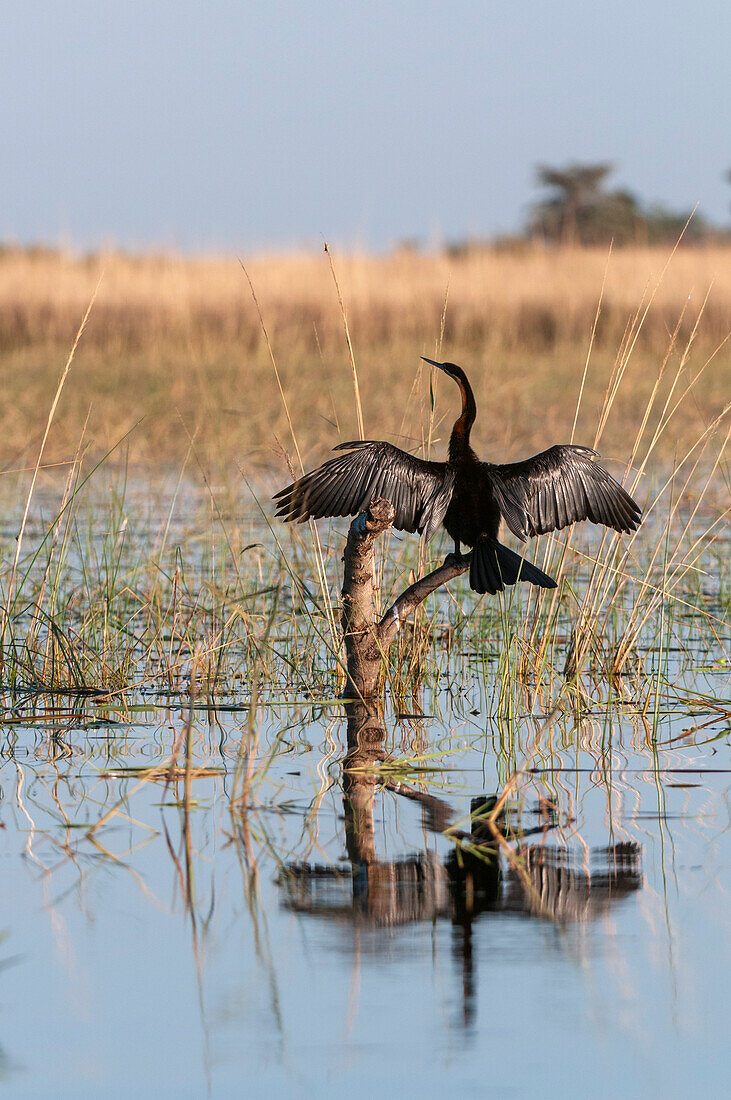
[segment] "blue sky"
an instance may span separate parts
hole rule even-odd
[[[347,3],[99,0],[25,0],[4,7],[0,83],[0,145],[3,163],[0,210],[0,239],[72,243],[235,251],[319,244],[323,235],[337,245],[382,248],[407,237],[430,243],[515,230],[538,193],[532,181],[536,162],[612,160],[618,165],[614,182],[634,189],[642,199],[684,209],[695,205],[717,222],[731,222],[731,188],[722,177],[731,164],[730,6],[727,0],[703,0],[695,6],[668,0],[595,4],[570,0],[518,3],[351,0]]]

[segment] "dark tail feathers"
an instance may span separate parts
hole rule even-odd
[[[555,588],[557,583],[534,565],[503,545],[493,540],[481,539],[472,550],[470,570],[470,586],[475,592],[493,594],[503,590],[505,586],[513,585],[519,580],[529,582],[543,588]]]

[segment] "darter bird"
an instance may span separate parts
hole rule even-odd
[[[395,508],[394,528],[421,533],[429,540],[441,523],[454,541],[454,561],[462,562],[461,544],[471,547],[469,581],[474,592],[493,594],[521,579],[543,588],[556,588],[556,581],[497,540],[501,521],[520,539],[562,529],[585,519],[626,534],[637,529],[643,512],[624,488],[599,464],[597,451],[569,444],[556,445],[524,461],[505,465],[481,461],[470,446],[470,433],[476,417],[476,403],[468,378],[459,365],[423,360],[453,378],[461,390],[462,410],[452,429],[446,463],[419,459],[384,441],[357,441],[340,444],[335,451],[345,451],[276,493],[277,516],[287,521],[360,514],[374,498],[387,498]]]

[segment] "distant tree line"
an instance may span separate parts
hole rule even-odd
[[[542,164],[537,167],[537,181],[550,192],[532,208],[527,229],[529,236],[541,238],[549,243],[592,245],[614,241],[616,245],[676,241],[685,227],[684,240],[697,241],[717,232],[698,211],[674,211],[658,205],[644,206],[631,191],[621,188],[609,190],[605,184],[614,169],[611,163],[593,164],[572,164],[560,169]]]
[[[613,163],[574,163],[561,167],[537,165],[536,181],[548,193],[531,207],[524,230],[518,236],[504,237],[493,243],[505,247],[514,247],[531,240],[551,245],[573,245],[586,246],[608,244],[611,240],[616,245],[674,243],[682,236],[683,243],[692,244],[713,240],[729,242],[731,233],[710,223],[698,210],[671,210],[660,204],[645,205],[634,193],[624,188],[609,189],[607,182],[614,169]],[[473,239],[449,244],[447,250],[453,255],[489,243]],[[731,184],[731,170],[724,176]]]

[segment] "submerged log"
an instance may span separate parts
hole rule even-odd
[[[469,570],[469,558],[456,559],[450,554],[440,567],[414,583],[400,595],[378,622],[375,616],[375,577],[374,548],[377,537],[391,527],[395,514],[394,506],[389,501],[378,498],[351,523],[344,554],[344,577],[342,593],[342,626],[345,643],[348,676],[347,693],[351,698],[365,700],[377,696],[388,648],[397,636],[401,624],[435,589]]]

